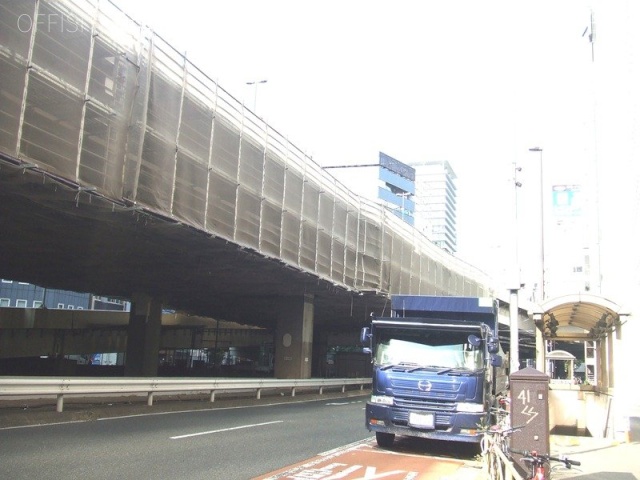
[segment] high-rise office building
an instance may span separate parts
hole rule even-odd
[[[414,204],[413,197],[415,193],[415,172],[414,168],[380,151],[377,163],[338,165],[324,167],[334,176],[354,193],[364,198],[380,203],[390,211],[410,225],[414,226]]]
[[[592,282],[596,285],[597,279],[593,279],[592,265],[597,260],[593,258],[597,253],[591,245],[588,205],[583,204],[583,193],[581,185],[552,185],[552,222],[547,223],[545,243],[546,247],[545,269],[546,273],[545,290],[547,298],[569,293],[588,292],[592,291]]]
[[[447,161],[412,164],[416,172],[416,178],[415,182],[416,192],[414,200],[415,204],[415,226],[427,236],[432,242],[451,254],[455,254],[457,250],[456,206],[457,198],[455,181],[456,175]]]

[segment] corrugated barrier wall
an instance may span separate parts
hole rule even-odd
[[[4,153],[115,201],[139,206],[285,262],[350,289],[412,294],[444,294],[478,296],[489,294],[488,280],[481,272],[436,247],[421,234],[381,206],[358,197],[250,111],[152,31],[141,26],[109,2],[86,1],[4,0],[0,2],[0,149]]]

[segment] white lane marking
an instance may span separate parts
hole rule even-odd
[[[297,404],[317,402],[323,401],[318,399],[307,399],[305,400],[288,401],[282,402],[267,403],[256,405],[249,405],[225,407],[218,407],[214,406],[210,408],[195,409],[171,411],[146,413],[96,418],[95,421],[100,421],[119,420],[140,417],[180,414],[202,412],[210,412],[220,410],[227,410],[270,407],[291,404]],[[43,427],[76,423],[84,423],[94,421],[90,419],[88,420],[79,420],[59,422],[28,425],[22,425],[7,427],[0,427],[0,431],[4,430]],[[361,401],[355,401],[354,403],[361,403]]]
[[[282,402],[268,403],[256,405],[248,405],[225,407],[218,407],[184,410],[146,413],[118,416],[98,418],[97,421],[102,421],[124,419],[139,417],[176,414],[202,412],[209,412],[221,410],[247,409],[251,408],[262,407],[260,408],[285,405],[290,404],[297,404],[317,402],[322,401],[317,399],[308,399],[304,400],[288,401]],[[362,401],[351,402],[354,403],[361,403]],[[14,427],[18,429],[23,427]],[[65,424],[69,422],[61,422]]]
[[[234,427],[209,431],[193,433],[194,434],[188,434],[177,436],[170,437],[172,440],[192,437],[210,434],[225,432],[242,429],[268,425],[272,424],[283,423],[283,420],[274,421],[255,424],[245,425]]]
[[[43,427],[50,426],[64,425],[68,424],[79,423],[84,423],[90,420],[78,420],[74,421],[60,422],[26,425],[15,426],[5,427],[0,427],[0,431],[7,430],[27,428]]]

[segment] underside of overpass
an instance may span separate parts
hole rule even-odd
[[[356,195],[160,37],[108,2],[27,1],[2,5],[0,53],[0,277],[41,286],[132,300],[128,354],[145,349],[149,366],[158,343],[162,308],[279,331],[281,343],[308,344],[314,332],[357,331],[373,313],[384,314],[389,293],[480,296],[490,295],[490,280],[480,271],[445,252],[383,206]],[[72,31],[41,28],[21,28],[20,20],[45,15],[69,16],[79,28]],[[283,356],[309,362],[308,346],[303,351]]]
[[[387,304],[385,296],[347,290],[279,261],[192,228],[166,217],[132,205],[120,204],[65,184],[64,179],[57,179],[3,162],[0,166],[0,277],[36,284],[40,286],[131,299],[135,292],[144,292],[162,300],[166,308],[242,324],[274,328],[279,301],[313,294],[315,309],[315,324],[331,330],[354,330],[367,323],[371,312],[381,313]]]
[[[103,352],[122,353],[126,351],[130,317],[130,312],[34,308],[1,308],[0,313],[0,359],[48,356],[85,355]],[[273,342],[273,330],[258,327],[242,326],[234,323],[214,320],[207,318],[176,313],[163,312],[161,321],[160,350],[188,350],[195,349],[256,346]]]

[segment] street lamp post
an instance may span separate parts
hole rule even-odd
[[[523,185],[518,181],[517,174],[523,169],[514,163],[514,208],[515,230],[515,273],[512,281],[516,283],[510,289],[510,299],[509,303],[510,307],[510,373],[514,373],[520,369],[519,352],[519,307],[518,302],[519,290],[522,288],[519,258],[519,248],[518,244],[519,240],[518,223],[518,189]]]
[[[264,79],[262,80],[261,80],[246,82],[247,85],[253,85],[254,87],[254,95],[253,110],[254,114],[256,111],[257,97],[258,85],[266,83],[267,81],[268,80]]]
[[[540,174],[540,245],[541,279],[539,299],[539,304],[545,300],[545,250],[544,221],[544,185],[543,162],[542,153],[543,149],[539,147],[528,148],[530,152],[539,152]]]
[[[510,289],[510,298],[509,302],[510,310],[510,351],[509,355],[510,359],[510,373],[514,373],[519,370],[519,328],[518,315],[519,311],[518,298],[518,293],[521,286],[518,285]]]
[[[514,218],[515,224],[514,228],[515,256],[515,277],[518,283],[520,282],[521,276],[519,244],[520,235],[520,231],[518,213],[518,189],[522,187],[522,183],[518,180],[518,174],[522,171],[522,167],[518,166],[514,161],[514,175],[513,179],[514,187]]]

